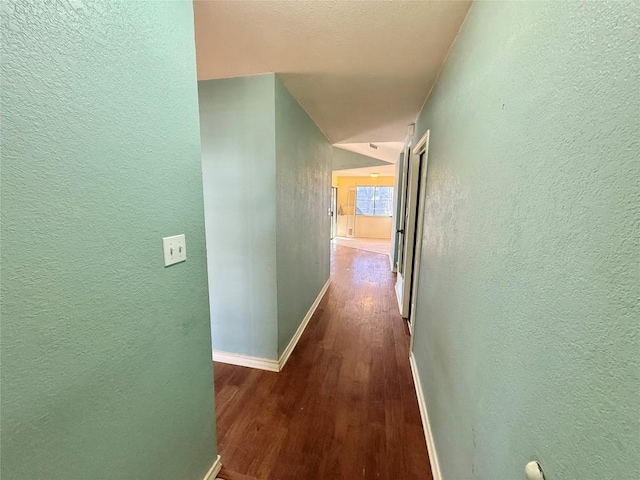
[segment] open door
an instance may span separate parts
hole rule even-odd
[[[406,146],[404,153],[402,169],[399,176],[398,193],[398,201],[400,202],[399,219],[397,234],[398,238],[396,247],[398,252],[396,266],[396,271],[399,276],[403,274],[403,268],[404,264],[403,260],[404,256],[405,232],[406,214],[405,216],[407,202],[408,182],[409,182],[408,169],[411,153],[411,146],[410,144]]]
[[[416,145],[408,158],[407,165],[406,191],[403,216],[404,220],[402,228],[403,239],[399,257],[396,291],[400,313],[403,318],[411,319],[411,305],[415,306],[415,295],[418,279],[423,223],[425,194],[426,190],[427,155],[429,132],[427,132]],[[413,326],[410,321],[410,328],[413,332]]]

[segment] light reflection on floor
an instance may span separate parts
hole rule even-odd
[[[375,253],[383,254],[388,256],[390,251],[390,239],[364,238],[335,237],[332,241],[333,244],[364,250]]]
[[[350,280],[354,285],[363,286],[370,286],[378,289],[381,279],[392,275],[389,260],[389,255],[386,253],[372,252],[357,248],[352,249],[359,253],[349,254],[349,262],[340,262],[339,267],[335,258],[339,250],[344,246],[332,240],[331,245],[331,263],[332,275],[335,274],[335,269],[338,268],[348,273]],[[361,303],[361,307],[369,307],[375,305],[376,301],[375,296],[367,295]],[[394,282],[393,277],[391,282],[391,286]],[[372,257],[371,253],[377,254]]]

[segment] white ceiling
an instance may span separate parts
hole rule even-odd
[[[339,170],[332,171],[336,176],[370,176],[371,173],[377,173],[381,176],[391,177],[395,177],[395,165],[389,164],[391,165],[387,165],[372,167],[365,167],[353,169]]]
[[[308,1],[213,1],[196,0],[194,4],[198,80],[239,76],[270,72],[278,73],[289,90],[333,143],[396,142],[405,140],[408,124],[414,122],[466,14],[471,1],[352,1],[342,0]]]
[[[391,163],[396,163],[398,159],[399,154],[402,150],[404,146],[404,142],[376,142],[374,143],[378,148],[376,149],[372,148],[370,143],[347,143],[335,144],[336,147],[351,151],[357,153]]]

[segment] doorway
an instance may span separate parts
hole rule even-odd
[[[409,178],[408,172],[411,155],[411,144],[408,144],[405,148],[403,165],[400,174],[400,182],[398,186],[398,201],[400,202],[399,221],[397,232],[397,247],[398,252],[396,264],[396,271],[399,275],[403,275],[404,257],[405,232],[407,199],[407,195],[409,190],[408,186]]]
[[[408,150],[402,178],[405,190],[400,197],[403,201],[401,208],[402,221],[399,232],[402,236],[399,240],[399,254],[396,283],[396,293],[401,316],[409,320],[409,329],[413,334],[413,319],[412,312],[415,308],[419,275],[424,218],[424,204],[426,196],[427,166],[429,131],[427,131],[412,150]]]

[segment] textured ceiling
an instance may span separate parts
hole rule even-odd
[[[381,176],[386,176],[395,177],[395,165],[389,165],[374,167],[365,167],[353,169],[337,170],[333,172],[338,176],[369,176],[373,173],[377,173]]]
[[[373,144],[379,148],[376,149],[371,147],[371,143],[343,143],[334,145],[337,147],[364,155],[391,163],[396,163],[400,153],[404,146],[404,142],[378,142]]]
[[[194,1],[198,79],[208,79],[250,75],[268,72],[278,72],[286,86],[333,143],[396,142],[405,139],[408,124],[413,123],[435,79],[470,5],[469,1],[228,1],[199,1]]]

